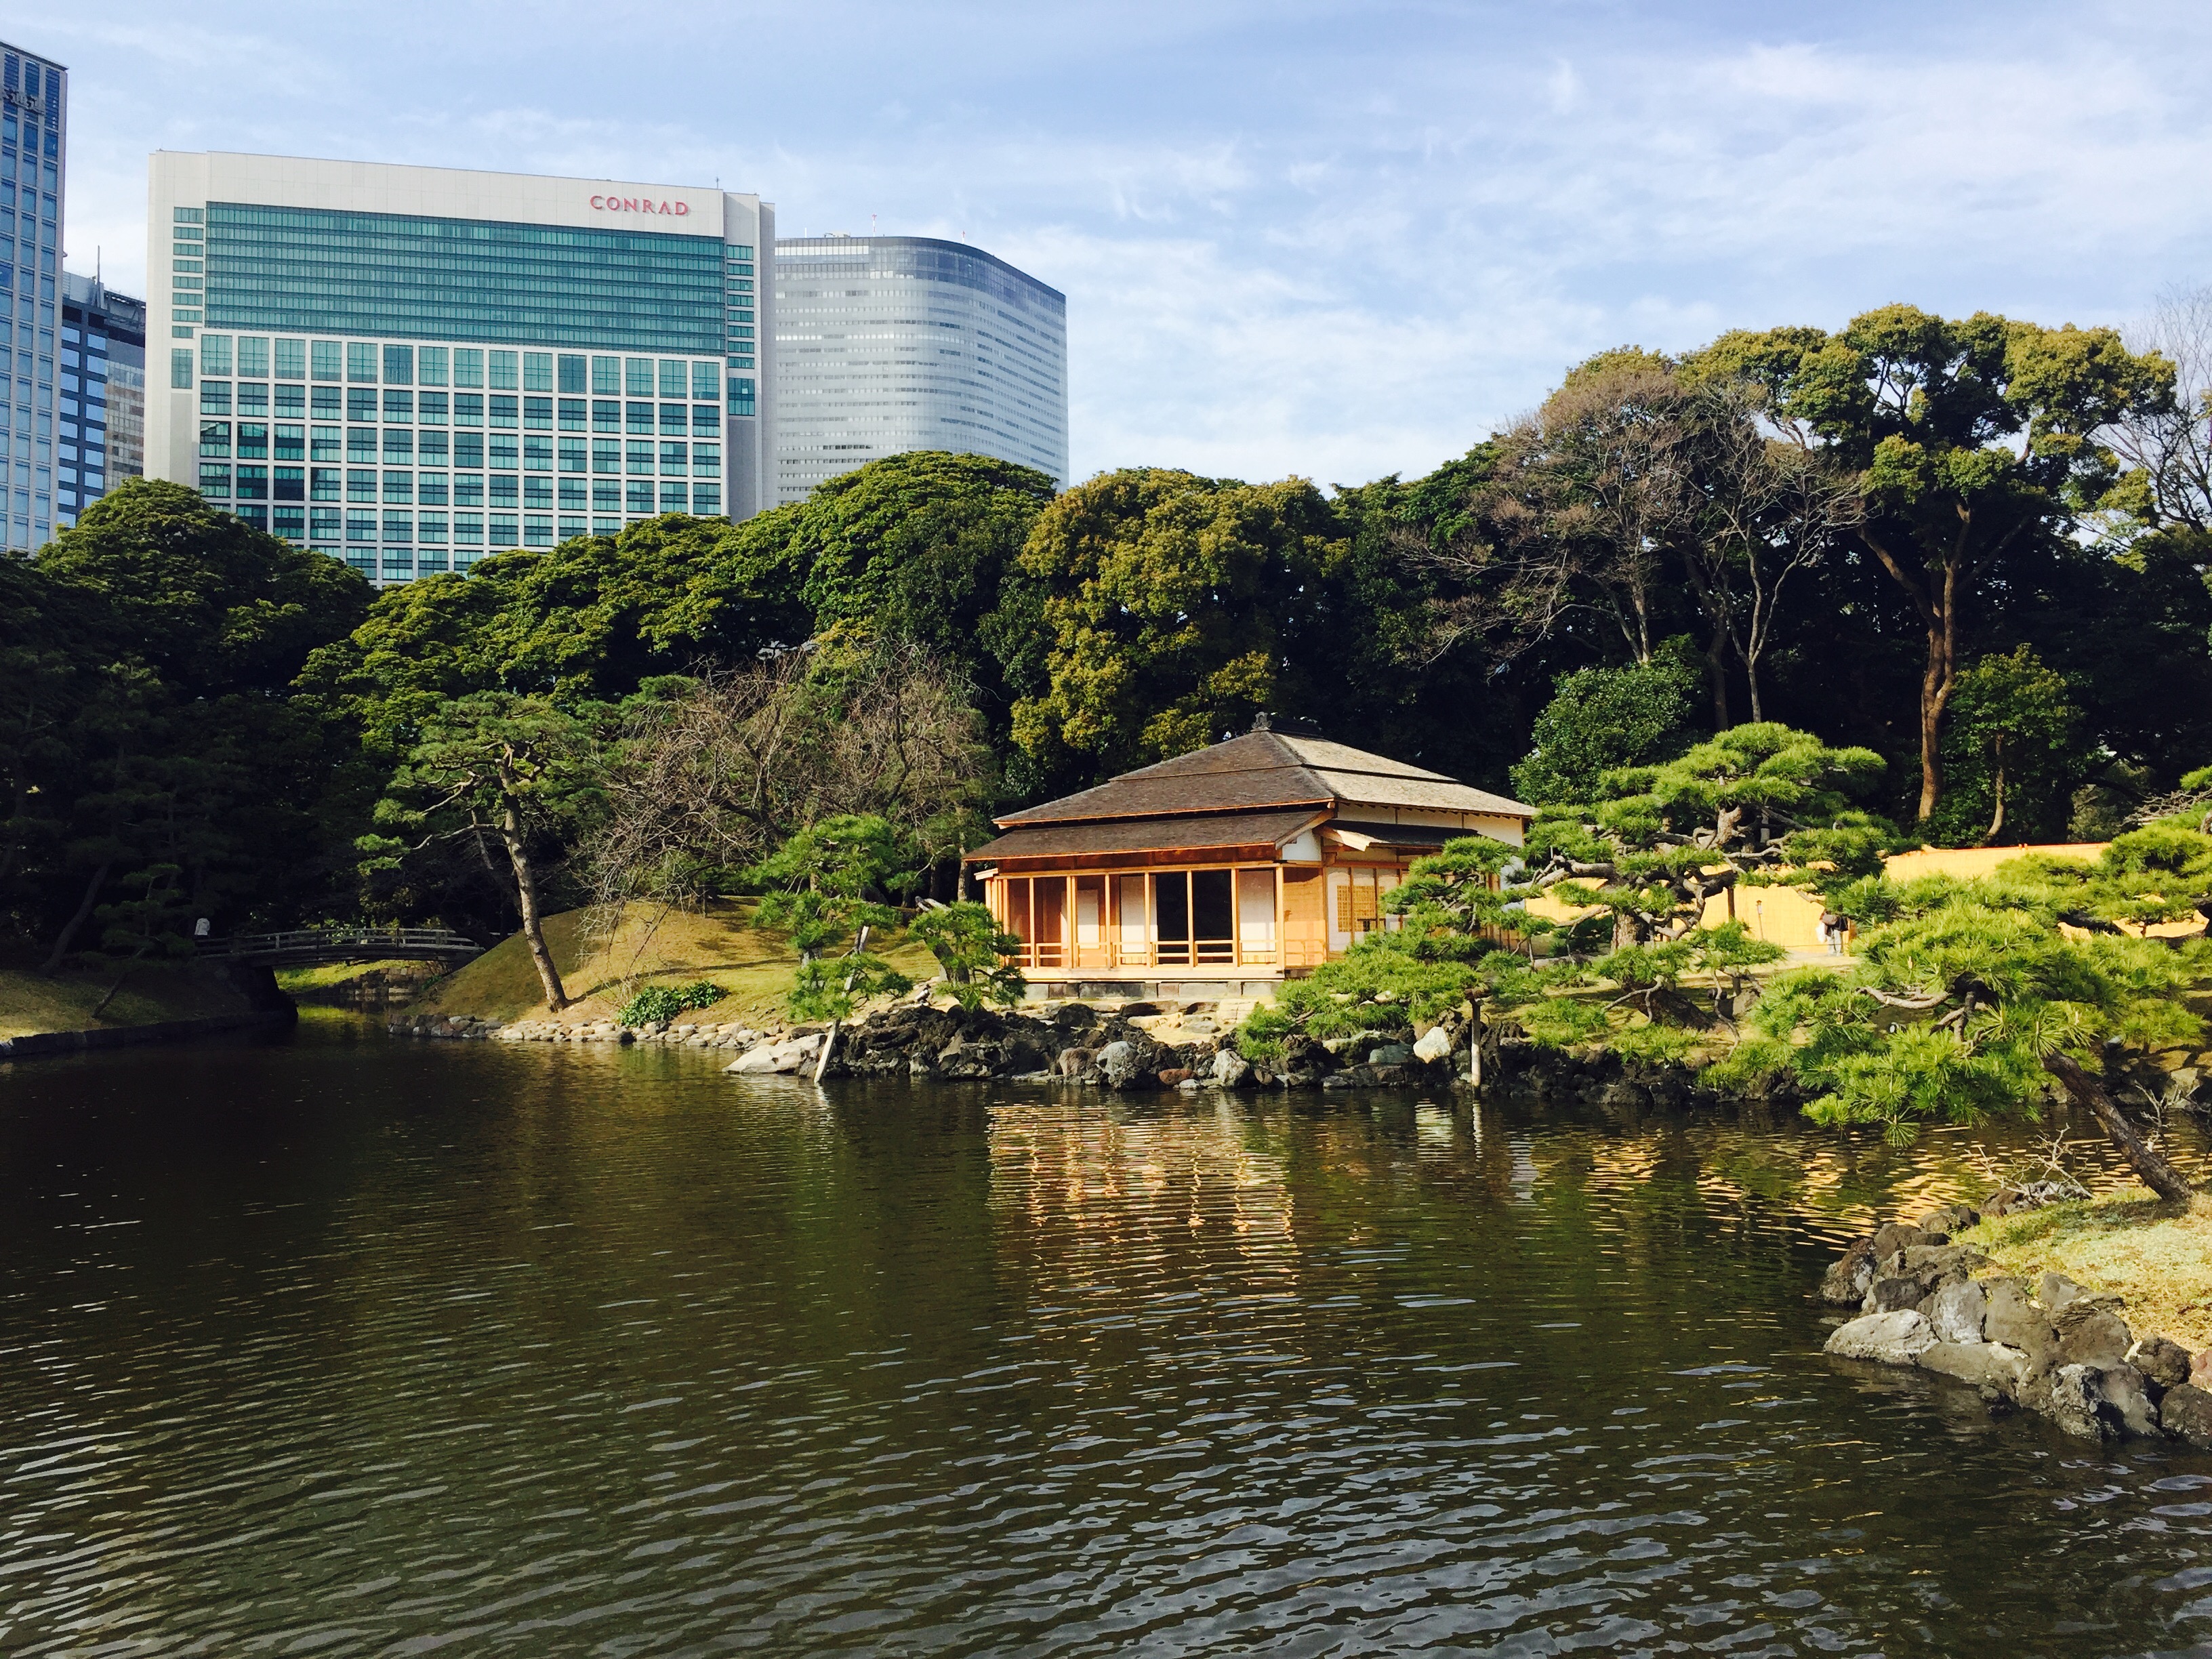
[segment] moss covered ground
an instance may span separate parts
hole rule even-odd
[[[68,971],[48,979],[27,969],[0,969],[0,1038],[48,1032],[113,1028],[248,1012],[246,1002],[228,987],[184,967],[148,966],[134,969],[97,1020],[91,1014],[113,981],[113,971],[90,972]]]
[[[704,979],[724,990],[722,1000],[686,1017],[705,1024],[762,1020],[777,1016],[798,959],[782,933],[752,924],[753,901],[714,902],[704,912],[634,902],[624,907],[617,926],[588,927],[589,912],[570,911],[547,919],[547,943],[574,1005],[559,1017],[571,1022],[611,1017],[646,984],[681,985]],[[526,944],[518,933],[456,971],[431,983],[407,1011],[471,1015],[500,1022],[550,1018]],[[874,946],[897,969],[920,981],[936,974],[936,963],[920,945],[899,934]]]
[[[2198,1351],[2212,1345],[2212,1194],[2200,1194],[2187,1206],[2145,1196],[2117,1196],[2055,1205],[2019,1215],[1991,1219],[1956,1237],[1988,1254],[2005,1272],[2030,1279],[2045,1271],[2058,1272],[2089,1290],[2124,1298],[2127,1321],[2138,1337],[2162,1332]]]

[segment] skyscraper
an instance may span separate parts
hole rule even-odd
[[[756,197],[708,189],[254,155],[159,152],[151,160],[149,258],[171,255],[170,285],[149,297],[156,350],[147,396],[147,472],[186,484],[252,523],[345,560],[381,584],[471,566],[487,553],[602,533],[666,511],[744,518],[762,506],[773,404],[766,384],[771,296],[756,290],[757,254],[773,246],[774,208]]]
[[[65,272],[64,278],[53,526],[58,529],[73,524],[83,508],[123,480],[143,471],[145,303],[109,290],[97,279]]]
[[[0,540],[11,549],[33,549],[49,539],[54,522],[54,441],[58,307],[66,167],[67,71],[61,66],[13,46],[0,45],[0,352],[11,359],[10,397],[0,399],[6,451],[4,531]]]
[[[821,482],[884,455],[927,448],[986,454],[1032,466],[1065,485],[1068,470],[1065,295],[991,255],[962,243],[907,237],[829,236],[779,240],[775,246],[775,502],[801,501]]]

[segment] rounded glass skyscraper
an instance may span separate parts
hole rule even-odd
[[[1068,474],[1065,295],[1000,260],[965,244],[913,237],[832,235],[776,240],[774,263],[775,501],[801,501],[823,481],[891,453],[930,449],[988,455],[1034,467],[1064,486]]]

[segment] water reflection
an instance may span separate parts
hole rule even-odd
[[[283,1045],[234,1044],[15,1068],[0,1080],[0,1650],[10,1653],[1289,1653],[1620,1651],[2112,1653],[2196,1650],[2212,1636],[2212,1462],[2154,1447],[2106,1455],[1931,1380],[1833,1364],[1806,1291],[1835,1237],[1985,1185],[1977,1158],[2010,1156],[2004,1138],[1941,1132],[1905,1150],[1776,1122],[1465,1107],[1446,1100],[1179,1097],[1121,1102],[1004,1089],[733,1083],[690,1054],[394,1043],[337,1018]]]

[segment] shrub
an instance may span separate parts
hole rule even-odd
[[[622,1025],[629,1026],[672,1022],[685,1012],[707,1007],[721,1000],[726,993],[710,981],[702,981],[678,986],[654,984],[643,987],[622,1008],[616,1018]]]

